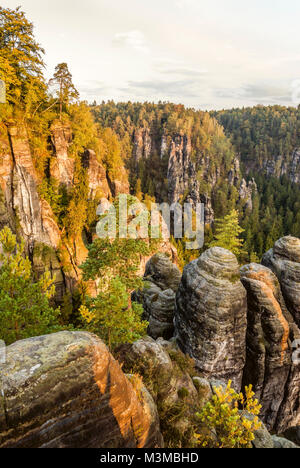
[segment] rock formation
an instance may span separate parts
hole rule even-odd
[[[257,193],[257,185],[254,179],[251,180],[247,183],[245,179],[242,179],[242,181],[240,185],[239,194],[240,200],[242,200],[245,204],[245,209],[251,211],[252,211],[253,207],[253,205],[252,198],[253,194]]]
[[[293,152],[290,170],[290,178],[292,182],[296,183],[300,183],[300,148],[298,148]]]
[[[55,249],[58,245],[60,237],[60,233],[55,221],[51,208],[45,200],[41,200],[38,193],[38,187],[39,183],[33,163],[29,145],[25,128],[13,125],[8,127],[10,149],[10,158],[8,154],[6,159],[8,166],[3,167],[3,178],[1,183],[9,210],[19,226],[21,236],[25,241],[28,247],[31,251],[35,242],[43,243]]]
[[[147,262],[144,278],[146,285],[142,291],[137,292],[133,295],[133,299],[143,304],[144,310],[144,319],[149,321],[148,335],[155,339],[161,337],[169,340],[173,336],[174,330],[174,312],[176,292],[180,283],[181,275],[179,270],[165,254],[156,254]]]
[[[52,138],[51,140],[53,145],[55,157],[51,161],[51,166],[50,168],[51,176],[62,184],[64,184],[69,187],[73,184],[74,170],[74,159],[70,158],[68,154],[68,149],[72,141],[72,132],[70,126],[59,122],[54,124],[51,128]]]
[[[236,257],[229,251],[216,247],[206,251],[198,260],[194,261],[185,267],[180,285],[177,293],[175,311],[175,334],[181,349],[195,359],[197,367],[206,378],[214,377],[226,380],[232,380],[236,388],[240,389],[242,381],[242,374],[245,363],[246,349],[245,341],[246,329],[246,292],[240,281],[239,266]]]
[[[288,236],[281,239],[275,243],[274,248],[269,251],[263,256],[262,263],[273,271],[279,280],[284,298],[288,309],[293,316],[296,323],[300,328],[300,239]]]
[[[153,139],[151,135],[150,134],[150,129],[146,127],[147,128],[141,128],[137,129],[134,133],[134,146],[133,153],[135,161],[138,162],[142,159],[148,159],[151,155]]]
[[[257,397],[262,405],[261,417],[269,430],[281,431],[300,422],[299,400],[300,394],[300,366],[293,365],[292,358],[293,351],[292,344],[295,338],[295,332],[296,326],[285,305],[278,280],[271,270],[263,266],[255,264],[245,265],[241,270],[241,280],[247,291],[248,312],[247,325],[247,357],[244,371],[243,386],[252,384]]]
[[[108,184],[106,171],[104,167],[100,164],[98,160],[95,151],[86,149],[82,156],[82,164],[84,168],[88,170],[89,188],[89,198],[94,199],[97,195],[97,198],[101,198],[110,199],[112,195]]]
[[[174,343],[160,339],[156,341],[148,337],[138,341],[132,345],[125,345],[120,348],[118,358],[122,362],[124,371],[133,371],[142,377],[157,406],[160,418],[162,431],[167,445],[175,448],[190,447],[189,443],[194,431],[193,424],[195,412],[211,398],[211,390],[208,382],[203,379],[198,382],[194,383],[191,375],[194,371],[192,360],[183,354]]]
[[[174,138],[171,145],[169,156],[168,176],[169,188],[169,192],[168,196],[170,204],[176,203],[180,201],[184,194],[188,194],[188,198],[184,201],[193,203],[194,206],[200,202],[199,189],[199,184],[196,175],[196,169],[191,159],[191,152],[192,148],[190,139],[186,136],[184,136],[177,134]]]
[[[114,360],[101,340],[91,334],[80,332],[64,332],[17,342],[7,348],[6,363],[1,367],[0,378],[1,385],[0,400],[0,448],[108,448],[163,447],[163,442],[158,423],[158,416],[151,396],[143,390],[138,397],[129,381],[122,372],[118,363]]]

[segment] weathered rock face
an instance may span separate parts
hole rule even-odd
[[[300,149],[296,147],[291,154],[273,154],[271,158],[267,159],[261,158],[252,158],[254,159],[243,158],[244,165],[246,173],[253,172],[261,173],[266,175],[269,177],[281,177],[285,175],[289,178],[291,182],[298,183],[300,182]]]
[[[246,210],[252,211],[253,207],[252,197],[257,191],[257,185],[254,179],[251,180],[247,183],[245,179],[242,179],[242,181],[240,185],[239,194],[241,200],[244,201]]]
[[[181,274],[177,266],[171,262],[170,258],[167,255],[158,253],[151,258],[147,263],[144,276],[145,280],[154,283],[158,287],[164,291],[170,289],[174,292],[176,292],[179,286],[181,278]]]
[[[167,447],[176,448],[191,447],[190,441],[194,434],[194,428],[193,424],[195,412],[201,407],[208,402],[212,395],[209,382],[202,379],[193,381],[192,374],[194,370],[192,360],[183,354],[174,343],[159,339],[155,341],[149,337],[138,341],[132,345],[125,345],[120,348],[118,360],[122,362],[124,370],[133,371],[141,375],[157,406],[160,418],[162,430]]]
[[[124,167],[120,167],[119,170],[119,175],[117,179],[111,180],[107,174],[107,178],[108,182],[113,197],[116,197],[121,194],[129,194],[130,190],[130,187],[128,179],[128,174]]]
[[[33,162],[25,128],[11,125],[5,130],[6,136],[2,141],[0,172],[0,181],[2,192],[0,203],[0,227],[8,226],[24,240],[27,254],[29,254],[34,266],[34,270],[38,275],[48,269],[55,280],[55,285],[57,292],[57,299],[61,300],[65,290],[62,268],[57,266],[59,262],[56,250],[60,242],[61,234],[56,222],[50,205],[44,200],[40,198],[38,191],[39,181]],[[37,248],[52,253],[41,259],[39,253],[36,257]]]
[[[174,312],[176,292],[180,282],[181,274],[178,268],[170,260],[165,254],[156,254],[147,262],[144,278],[147,283],[144,289],[134,294],[133,299],[143,304],[144,310],[144,318],[149,322],[148,335],[155,339],[162,337],[169,340],[174,334]]]
[[[147,159],[150,157],[152,149],[152,141],[153,141],[152,137],[150,133],[150,129],[146,127],[147,128],[140,128],[135,131],[134,136],[134,150],[133,148],[135,162],[139,162],[142,159]]]
[[[52,138],[52,142],[54,149],[55,155],[56,157],[51,160],[51,166],[50,168],[51,176],[62,184],[63,184],[69,187],[73,184],[74,172],[74,159],[68,157],[68,149],[72,141],[72,132],[70,126],[61,123],[57,123],[51,127]]]
[[[57,248],[60,237],[60,232],[56,223],[51,209],[47,202],[40,199],[38,192],[38,181],[32,159],[26,132],[24,128],[13,126],[8,127],[11,152],[11,167],[6,169],[6,175],[3,180],[4,192],[6,196],[7,204],[15,215],[23,238],[30,249],[35,242],[43,243],[52,247]]]
[[[95,152],[91,150],[86,150],[82,157],[82,164],[84,168],[88,169],[89,189],[89,197],[93,199],[97,196],[98,198],[102,198],[111,199],[111,192],[108,183],[106,175],[106,171],[104,167],[98,162],[97,157]]]
[[[247,357],[244,372],[243,385],[252,384],[255,392],[262,406],[261,417],[269,430],[281,430],[295,424],[299,421],[300,413],[299,407],[300,377],[299,366],[295,366],[292,361],[293,350],[291,343],[295,339],[294,332],[296,325],[292,324],[293,320],[286,308],[278,280],[271,270],[263,266],[255,264],[245,265],[241,270],[242,282],[247,291],[248,313],[247,338]]]
[[[63,332],[57,334],[35,338],[15,343],[7,348],[7,359],[0,372],[1,391],[0,400],[0,448],[116,448],[161,447],[163,443],[153,402],[150,409],[147,399],[151,399],[149,394],[145,400],[141,394],[142,404],[132,386],[108,351],[104,344],[96,337],[87,333],[77,332]]]
[[[175,311],[175,334],[181,349],[195,359],[197,367],[206,378],[213,377],[233,381],[235,387],[240,389],[242,381],[242,374],[245,362],[246,352],[245,338],[246,334],[246,292],[240,281],[239,266],[236,257],[227,250],[215,247],[206,251],[199,259],[189,264],[184,270],[181,282],[177,293]]]
[[[300,168],[300,149],[296,148],[291,156],[281,155],[275,155],[272,159],[265,162],[263,168],[268,176],[280,177],[286,174],[291,181],[291,182],[298,183],[300,182],[300,174],[299,170]]]
[[[273,271],[279,280],[284,298],[288,309],[294,317],[296,323],[300,328],[300,239],[289,236],[283,238],[276,242],[273,249],[272,249],[263,256],[262,263]]]
[[[290,173],[290,178],[292,182],[296,183],[300,183],[300,149],[298,148],[297,150],[296,148],[292,156],[292,158],[291,165],[289,173]]]
[[[196,169],[191,159],[191,152],[192,148],[190,139],[186,136],[178,135],[174,137],[171,146],[169,156],[168,176],[169,186],[169,191],[168,196],[170,204],[177,203],[184,194],[188,194],[187,202],[191,202],[195,205],[200,202],[199,185],[196,175]]]

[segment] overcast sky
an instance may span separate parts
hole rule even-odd
[[[191,0],[1,0],[1,6],[13,8],[21,5],[28,18],[34,22],[36,37],[46,51],[47,76],[51,76],[57,63],[67,62],[82,98],[88,100],[155,101],[166,100],[202,109],[216,109],[259,104],[273,104],[294,105],[300,95],[300,33],[299,28],[300,0]]]

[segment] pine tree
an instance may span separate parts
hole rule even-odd
[[[214,239],[209,245],[209,247],[213,247],[218,246],[229,250],[233,253],[239,258],[243,253],[243,240],[239,237],[244,231],[239,224],[238,213],[236,210],[232,210],[229,215],[226,216],[222,219],[216,219],[216,225]]]
[[[130,297],[127,292],[125,284],[117,277],[110,282],[109,290],[100,292],[96,298],[89,298],[84,306],[79,309],[82,317],[87,324],[87,328],[96,333],[105,341],[111,350],[116,346],[125,343],[132,343],[145,335],[149,323],[141,320],[143,309],[142,305],[130,302]]]
[[[57,93],[60,107],[60,119],[62,119],[63,105],[67,105],[73,100],[78,100],[79,94],[74,85],[72,81],[72,76],[70,72],[66,63],[61,63],[56,66],[55,71],[53,78],[49,82],[49,86],[58,85],[59,88]]]
[[[0,339],[4,340],[8,345],[18,340],[34,336],[46,334],[54,330],[58,324],[57,319],[59,311],[52,308],[49,303],[49,299],[53,296],[54,292],[53,279],[52,281],[48,272],[42,276],[38,282],[33,281],[31,264],[29,259],[23,256],[24,246],[17,244],[16,238],[7,226],[0,233],[0,242],[2,249],[0,256]]]
[[[6,94],[8,103],[30,110],[35,105],[45,98],[46,94],[46,85],[43,78],[43,72],[44,63],[42,58],[44,51],[40,45],[35,41],[33,30],[33,24],[26,19],[24,12],[21,11],[19,6],[16,10],[0,7],[0,78],[6,83]]]
[[[136,198],[140,201],[143,201],[143,196],[141,179],[137,179],[136,185],[135,188],[135,194]]]

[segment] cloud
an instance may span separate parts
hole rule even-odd
[[[133,30],[127,32],[115,34],[113,41],[113,45],[116,47],[127,47],[132,48],[141,52],[147,52],[149,51],[144,34],[141,31],[137,30]]]
[[[207,74],[207,70],[200,70],[185,68],[175,68],[169,67],[171,68],[160,69],[160,73],[164,74],[173,75],[178,75],[184,77],[196,77],[200,78]]]
[[[176,2],[176,6],[181,9],[191,6],[193,6],[197,5],[197,0],[177,0]]]
[[[134,81],[128,81],[128,88],[122,88],[122,91],[134,91],[132,92],[141,91],[144,95],[155,94],[160,96],[177,97],[191,97],[195,98],[199,97],[199,93],[202,91],[199,89],[199,85],[198,81],[186,79],[188,80],[164,81],[161,80],[145,81],[138,82]]]
[[[90,81],[92,82],[87,82],[85,86],[82,86],[79,88],[80,94],[89,99],[89,98],[93,98],[99,96],[107,95],[107,93],[111,92],[111,87],[105,84],[104,82],[100,81]]]
[[[275,104],[279,102],[287,103],[291,102],[292,98],[291,94],[287,87],[274,86],[265,84],[248,84],[238,88],[219,88],[214,91],[214,95],[219,98],[232,99],[240,100],[245,101],[245,99],[258,102],[264,104]]]

